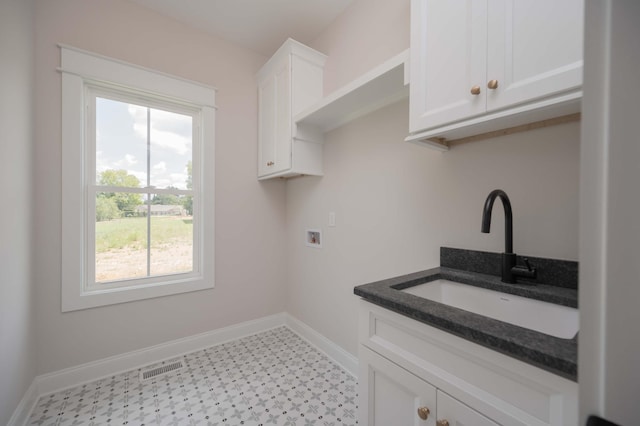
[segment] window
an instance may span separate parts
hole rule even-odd
[[[203,259],[213,259],[213,130],[215,90],[201,85],[67,47],[62,47],[63,189],[62,310],[67,311],[204,289],[213,287],[213,262]]]
[[[88,186],[87,224],[94,223],[94,230],[88,235],[96,240],[89,242],[87,261],[88,273],[87,288],[96,290],[120,286],[131,286],[136,279],[139,284],[163,275],[190,274],[198,270],[199,247],[193,238],[197,237],[199,193],[198,179],[192,180],[193,169],[195,155],[193,140],[198,140],[199,114],[197,110],[145,97],[134,98],[127,93],[92,85],[87,87],[87,128],[86,144],[91,158],[85,163],[86,175],[96,177]]]

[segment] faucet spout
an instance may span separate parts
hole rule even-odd
[[[505,219],[505,249],[504,253],[509,254],[513,254],[513,218],[511,204],[507,194],[502,190],[496,189],[489,194],[485,202],[483,212],[481,233],[489,233],[491,225],[491,217],[493,205],[496,198],[500,198],[504,207]]]
[[[535,268],[532,268],[526,258],[524,260],[526,268],[517,266],[517,256],[513,251],[513,218],[511,204],[507,195],[503,190],[497,189],[489,194],[485,202],[483,211],[481,232],[486,233],[490,233],[491,217],[492,209],[496,198],[500,198],[504,207],[505,217],[505,250],[502,254],[502,274],[502,281],[506,283],[516,283],[517,276],[535,279],[537,272]]]

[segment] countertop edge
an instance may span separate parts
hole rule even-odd
[[[435,267],[430,269],[354,287],[354,294],[374,304],[449,333],[568,379],[577,382],[577,337],[573,339],[562,339],[506,323],[399,291],[401,289],[443,277],[449,277],[459,281],[461,272],[463,280],[469,273],[448,268]],[[577,294],[573,298],[569,296],[573,290],[561,289],[557,298],[548,296],[553,293],[553,289],[545,288],[546,296],[533,298],[568,306],[577,305]],[[469,282],[465,284],[494,289],[493,280],[488,280],[489,284],[479,285]],[[521,291],[510,291],[511,294],[528,296]],[[524,293],[530,293],[533,289],[520,286]],[[481,278],[481,274],[470,273]]]

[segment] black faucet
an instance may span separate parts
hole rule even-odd
[[[493,205],[496,198],[500,198],[504,207],[505,215],[505,250],[502,254],[502,281],[506,283],[516,283],[516,277],[518,276],[536,279],[536,269],[531,267],[527,258],[523,259],[525,263],[526,267],[516,266],[517,262],[517,256],[513,251],[513,223],[511,203],[506,193],[502,190],[496,189],[489,194],[485,202],[483,212],[481,233],[490,233],[491,216]]]

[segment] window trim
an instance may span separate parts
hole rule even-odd
[[[64,312],[213,288],[215,275],[214,262],[204,259],[215,259],[214,246],[214,182],[215,88],[60,44],[61,54],[62,106],[62,237],[61,269],[62,293],[61,307]],[[130,286],[118,286],[97,290],[86,288],[87,266],[87,238],[91,232],[86,214],[88,191],[85,161],[94,161],[87,157],[91,150],[85,141],[87,131],[85,127],[87,108],[88,86],[112,87],[119,91],[135,94],[197,108],[200,112],[200,141],[194,140],[194,160],[199,162],[200,177],[194,174],[193,179],[198,179],[200,187],[200,209],[200,233],[194,239],[200,246],[199,262],[200,270],[196,276],[171,279],[166,277],[180,277],[180,275],[169,275],[149,278],[163,278],[160,283],[156,282]],[[196,157],[196,142],[199,146],[200,155]]]

